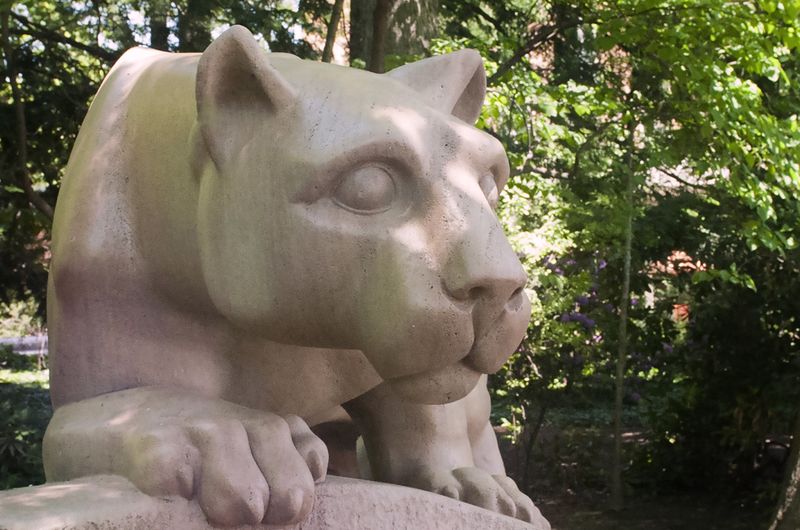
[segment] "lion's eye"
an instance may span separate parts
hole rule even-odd
[[[333,201],[338,205],[355,213],[364,214],[380,213],[390,208],[394,200],[396,192],[394,181],[386,169],[376,166],[365,166],[345,176],[338,185],[333,194]]]
[[[483,192],[486,197],[488,202],[493,209],[496,208],[499,197],[499,193],[495,179],[492,175],[487,175],[482,177],[480,181],[480,185]]]

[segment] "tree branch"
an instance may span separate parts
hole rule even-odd
[[[564,30],[574,28],[586,24],[591,24],[620,19],[642,16],[654,12],[668,11],[667,7],[656,6],[632,13],[621,13],[607,17],[598,16],[587,19],[580,18],[557,26],[551,25],[544,25],[538,26],[523,45],[508,59],[499,66],[497,71],[487,79],[487,85],[492,85],[496,82],[516,64],[535,49],[554,38]],[[671,9],[676,12],[703,7],[701,6],[688,5]]]
[[[665,175],[675,180],[680,183],[693,188],[697,189],[701,189],[705,190],[710,188],[711,186],[704,185],[700,184],[692,183],[684,179],[673,172],[659,166],[656,170]]]
[[[474,4],[470,2],[466,2],[466,7],[485,20],[491,24],[500,34],[505,35],[507,34],[507,32],[496,18],[492,16],[479,6]]]
[[[17,81],[17,73],[13,59],[9,36],[9,11],[0,12],[0,24],[2,31],[2,50],[10,83],[15,114],[18,152],[19,179],[29,201],[34,207],[52,221],[53,217],[53,207],[42,198],[33,188],[27,166],[27,128],[25,116],[24,103]]]
[[[19,30],[12,32],[15,34],[27,34],[43,41],[57,42],[68,45],[86,52],[97,58],[106,62],[113,62],[118,59],[121,53],[105,49],[100,47],[82,43],[74,39],[65,36],[44,26],[34,23],[24,16],[14,13],[7,13],[6,17],[10,16],[22,25],[25,30]]]
[[[521,48],[520,48],[507,60],[500,65],[495,73],[490,76],[487,80],[487,85],[492,85],[496,82],[518,62],[529,53],[543,44],[554,38],[559,32],[569,27],[577,26],[579,21],[571,25],[557,26],[547,25],[539,26],[533,33]]]

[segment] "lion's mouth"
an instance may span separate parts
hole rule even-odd
[[[512,295],[506,303],[504,309],[505,311],[516,312],[521,308],[524,302],[524,298],[526,298],[523,287],[518,287],[512,294]]]
[[[512,295],[497,315],[492,315],[488,318],[481,314],[480,307],[476,305],[473,311],[473,328],[476,333],[476,337],[470,350],[463,360],[466,365],[475,370],[482,373],[493,373],[500,369],[508,358],[512,354],[524,337],[530,315],[530,302],[523,289],[519,288]]]
[[[414,402],[426,404],[440,404],[449,403],[463,398],[473,389],[482,375],[469,366],[463,360],[454,364],[437,370],[404,376],[387,380],[395,391]]]

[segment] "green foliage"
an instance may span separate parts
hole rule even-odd
[[[774,433],[788,433],[800,394],[796,384],[800,375],[800,327],[797,321],[800,314],[800,285],[796,250],[781,261],[764,251],[755,253],[737,252],[732,241],[720,260],[746,256],[739,266],[750,274],[759,287],[757,291],[729,282],[709,282],[693,288],[692,321],[683,340],[663,353],[659,363],[659,373],[651,383],[651,389],[643,402],[645,416],[655,436],[647,458],[671,464],[655,469],[662,485],[712,484],[743,487],[750,486],[756,478],[753,464],[761,442]],[[691,451],[675,450],[683,444],[691,445]]]
[[[48,422],[52,414],[47,386],[48,371],[29,370],[25,371],[14,371],[6,369],[0,363],[0,415],[3,419],[0,429],[0,490],[43,483],[45,478],[42,463],[42,438]],[[3,359],[9,358],[4,352]]]
[[[13,351],[10,346],[4,345],[0,345],[0,369],[7,370],[12,372],[29,371],[38,369],[38,360],[36,356],[18,354]]]
[[[528,337],[493,384],[497,417],[518,437],[535,419],[532,411],[577,398],[611,402],[612,352],[616,352],[625,221],[632,206],[634,220],[626,400],[639,405],[648,435],[630,480],[657,475],[657,486],[714,487],[727,484],[752,485],[754,452],[769,432],[787,432],[797,401],[793,386],[798,358],[797,286],[797,244],[800,227],[800,111],[797,2],[629,0],[607,3],[554,0],[550,2],[491,2],[445,3],[450,39],[437,43],[440,50],[468,45],[482,50],[492,84],[481,123],[507,145],[514,174],[498,211],[528,269],[534,308]],[[626,176],[634,178],[634,205],[625,200]],[[532,56],[511,63],[519,49],[534,51]],[[675,319],[676,306],[690,312],[688,321]]]
[[[43,332],[43,325],[42,321],[38,314],[39,303],[32,296],[25,300],[15,300],[9,303],[0,303],[0,338],[9,337],[19,337]]]

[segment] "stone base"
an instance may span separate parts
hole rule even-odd
[[[154,498],[141,493],[127,480],[118,476],[95,476],[72,481],[0,492],[0,529],[19,530],[80,529],[213,529],[196,503],[178,497]],[[374,529],[405,528],[409,529],[520,530],[545,530],[538,527],[464,503],[424,491],[393,485],[331,476],[317,487],[313,512],[305,522],[287,528],[300,530],[345,529]],[[252,527],[239,527],[257,529],[276,528],[259,525]]]

